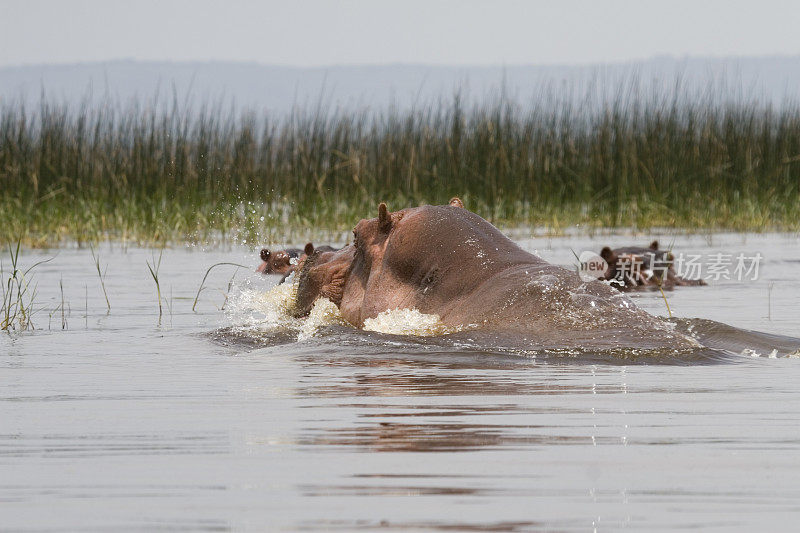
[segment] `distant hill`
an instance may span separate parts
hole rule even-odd
[[[678,84],[689,96],[710,95],[716,98],[754,98],[775,104],[800,99],[800,61],[799,57],[716,58],[658,58],[643,61],[603,65],[565,66],[492,66],[458,67],[411,65],[352,66],[298,68],[227,62],[169,63],[121,61],[67,65],[39,65],[0,68],[0,102],[23,101],[28,105],[37,105],[43,92],[51,100],[75,103],[87,100],[96,102],[108,97],[123,103],[135,97],[140,101],[170,101],[175,97],[194,106],[204,102],[221,102],[228,106],[285,113],[295,106],[306,108],[322,104],[328,109],[337,107],[382,109],[390,105],[405,108],[429,104],[443,98],[449,101],[459,91],[466,105],[496,99],[500,94],[524,104],[548,92],[579,102],[590,92],[596,99],[607,101],[633,85],[640,94],[646,96],[653,92],[668,93]]]

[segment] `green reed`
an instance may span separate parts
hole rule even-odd
[[[100,257],[98,252],[96,255],[94,247],[90,242],[90,249],[93,261],[100,283],[107,306],[107,312],[110,313],[111,309],[110,303],[105,285],[105,277],[107,273],[107,264],[105,269],[101,269],[100,262]]]
[[[160,252],[157,260],[153,256],[153,263],[146,261],[147,267],[155,284],[159,313],[159,323],[163,314],[162,305],[162,297],[159,277],[159,273],[163,252],[163,247]]]
[[[227,112],[221,105],[192,109],[177,104],[146,106],[142,104],[65,107],[45,101],[34,111],[10,103],[0,108],[0,242],[10,242],[21,235],[28,245],[46,245],[64,240],[93,241],[109,239],[143,242],[234,240],[252,244],[346,231],[361,217],[373,216],[380,200],[396,209],[424,203],[445,203],[452,196],[461,196],[470,209],[498,224],[542,226],[558,231],[568,225],[734,229],[739,230],[798,229],[800,222],[800,108],[787,104],[775,109],[755,101],[729,102],[707,98],[623,95],[607,104],[578,104],[548,92],[525,106],[499,99],[494,105],[466,107],[457,95],[450,103],[407,111],[364,112],[299,110],[286,117]]]
[[[0,331],[23,331],[35,329],[32,319],[37,310],[34,306],[37,295],[37,286],[33,278],[33,272],[39,265],[49,262],[52,258],[41,260],[23,269],[20,263],[21,240],[18,240],[13,248],[11,244],[7,244],[7,264],[0,258],[0,295],[2,299],[0,303]],[[62,309],[63,307],[63,290],[62,292]]]

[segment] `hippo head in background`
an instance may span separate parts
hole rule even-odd
[[[262,262],[255,271],[265,274],[272,274],[287,275],[293,272],[302,255],[302,251],[297,249],[289,249],[272,252],[265,248],[260,251],[260,257]]]
[[[260,255],[262,262],[255,271],[264,274],[277,274],[282,276],[278,284],[284,283],[289,277],[307,257],[313,255],[315,251],[324,252],[334,251],[337,249],[327,245],[323,245],[316,247],[309,241],[302,250],[291,248],[282,251],[272,252],[267,249],[262,249]]]
[[[698,279],[689,279],[681,277],[674,268],[675,255],[669,250],[660,250],[658,241],[654,241],[647,247],[625,247],[614,249],[605,246],[601,251],[600,255],[608,265],[604,276],[599,279],[610,280],[621,290],[650,287],[671,289],[676,286],[701,286],[706,285],[705,281]]]
[[[640,285],[645,283],[647,277],[645,273],[657,267],[667,267],[667,262],[672,261],[671,253],[667,251],[659,251],[659,242],[655,240],[647,247],[628,247],[613,249],[607,246],[601,250],[600,255],[606,262],[608,266],[602,279],[609,280],[617,279],[627,284]]]

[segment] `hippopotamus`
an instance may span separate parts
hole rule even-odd
[[[524,334],[528,346],[561,348],[588,347],[686,348],[697,345],[694,341],[674,331],[670,325],[638,308],[629,298],[601,281],[583,281],[577,273],[549,263],[519,247],[483,218],[463,208],[460,200],[445,206],[427,205],[390,212],[384,203],[379,204],[377,218],[361,220],[354,228],[354,243],[336,251],[317,251],[303,261],[298,279],[295,312],[298,317],[307,315],[318,298],[327,298],[338,307],[343,318],[353,326],[363,327],[365,320],[394,309],[415,309],[423,313],[437,315],[443,324],[452,328]]]
[[[598,279],[610,281],[620,290],[626,290],[638,288],[660,288],[671,289],[677,286],[698,286],[707,285],[704,280],[687,279],[678,275],[674,268],[674,256],[669,250],[660,250],[658,241],[654,240],[647,248],[631,246],[613,249],[605,247],[601,250],[600,255],[606,262],[608,266],[604,275]]]
[[[264,274],[276,274],[285,275],[293,271],[304,250],[293,248],[289,248],[279,251],[273,252],[265,248],[260,251],[260,257],[262,262],[255,271]]]
[[[334,251],[337,249],[328,245],[323,245],[316,247],[310,242],[305,245],[303,250],[295,248],[288,248],[284,250],[273,252],[265,248],[260,251],[260,257],[262,262],[255,271],[264,274],[278,274],[282,276],[279,284],[283,283],[290,274],[294,272],[298,264],[306,257],[311,255],[317,250],[324,252]]]

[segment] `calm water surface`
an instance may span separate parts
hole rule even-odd
[[[615,530],[793,530],[800,519],[800,358],[768,358],[763,339],[717,330],[703,321],[690,322],[708,335],[731,336],[737,350],[753,339],[763,357],[733,353],[698,364],[642,364],[559,355],[514,353],[445,338],[410,338],[329,328],[310,340],[295,343],[291,334],[258,336],[240,328],[247,317],[221,310],[234,266],[214,269],[194,313],[191,304],[206,268],[222,260],[255,267],[256,255],[243,249],[207,252],[189,248],[164,251],[160,273],[165,312],[159,322],[155,288],[145,262],[154,260],[152,250],[101,248],[111,309],[108,313],[88,249],[27,252],[24,261],[57,256],[37,269],[39,311],[34,332],[0,336],[0,531],[147,530],[341,530],[596,531]],[[772,334],[800,337],[800,239],[785,235],[714,235],[676,238],[676,251],[763,254],[759,281],[720,280],[701,288],[679,288],[666,296],[677,317],[699,317]],[[570,264],[573,251],[650,241],[616,236],[525,240],[520,244],[554,262]],[[267,290],[276,280],[238,271],[234,286]],[[636,303],[655,314],[667,315],[660,293],[634,294]],[[68,313],[50,313],[61,302],[60,280]]]

